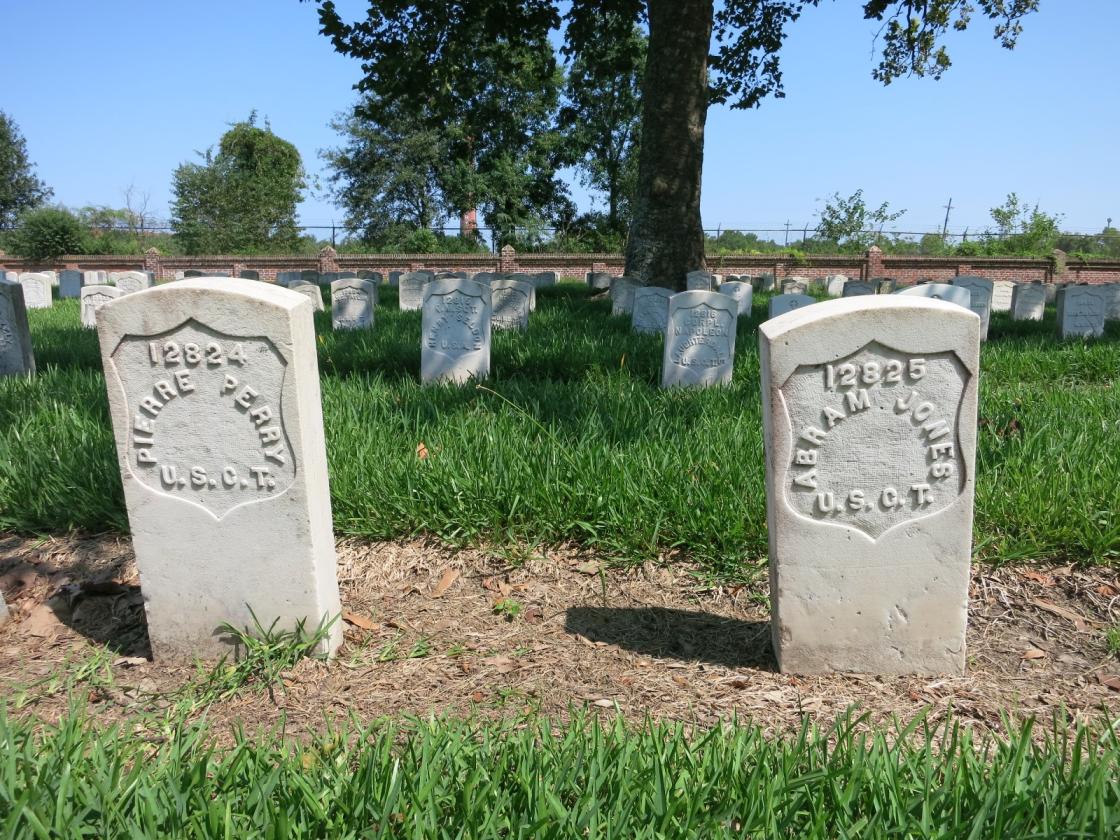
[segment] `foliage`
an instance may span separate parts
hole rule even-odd
[[[428,254],[432,253],[451,254],[487,253],[489,250],[479,236],[469,236],[450,235],[427,228],[418,228],[404,224],[396,224],[385,227],[379,235],[371,239],[356,238],[348,239],[337,250],[348,253],[403,253]]]
[[[836,244],[841,251],[863,251],[881,239],[884,226],[900,218],[906,211],[889,212],[889,203],[884,202],[876,208],[869,209],[863,197],[863,190],[859,189],[846,199],[837,193],[827,200],[819,215],[818,233],[825,241]]]
[[[299,238],[295,209],[305,185],[300,155],[293,145],[275,135],[267,124],[262,128],[257,128],[255,112],[245,121],[234,124],[221,138],[217,153],[207,150],[201,164],[188,163],[178,166],[173,175],[172,227],[187,254],[222,254],[291,251]]]
[[[6,112],[0,111],[0,231],[11,227],[19,216],[49,200],[53,193],[34,173],[34,167],[27,154],[26,141],[13,119]]]
[[[77,216],[62,207],[46,207],[27,211],[19,217],[17,228],[6,235],[7,246],[13,254],[39,261],[51,260],[66,254],[83,254],[84,230]]]

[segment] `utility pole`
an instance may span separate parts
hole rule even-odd
[[[950,197],[947,205],[945,205],[946,212],[943,225],[942,236],[943,244],[947,237],[947,232],[952,204],[952,197]]]
[[[785,236],[784,247],[788,247],[789,239],[790,222],[787,220],[785,224]]]

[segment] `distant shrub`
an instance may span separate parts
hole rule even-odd
[[[28,211],[19,218],[16,229],[8,234],[7,246],[15,255],[34,260],[48,260],[67,254],[79,254],[84,252],[84,230],[78,218],[67,210],[57,207],[48,207]]]

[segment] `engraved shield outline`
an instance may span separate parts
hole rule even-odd
[[[956,359],[963,373],[961,391],[953,418],[953,438],[961,450],[959,488],[952,498],[939,506],[907,518],[884,530],[875,537],[860,526],[850,523],[816,519],[801,512],[790,502],[790,481],[784,481],[781,492],[781,502],[789,513],[798,519],[821,526],[856,532],[874,544],[900,528],[937,515],[952,507],[967,492],[968,486],[974,477],[969,470],[970,460],[963,451],[964,443],[961,426],[961,417],[970,389],[975,387],[975,377],[966,362],[957,351],[951,348],[919,351],[924,355],[949,355]],[[796,439],[789,407],[785,397],[784,389],[802,368],[812,368],[827,364],[839,364],[857,356],[875,345],[903,356],[915,355],[916,351],[901,350],[878,338],[871,338],[859,347],[839,357],[797,365],[780,385],[773,389],[781,407],[787,433],[788,448],[784,455],[784,462],[788,463],[795,447],[793,443]]]
[[[676,339],[678,335],[686,339],[691,338],[684,333],[672,334],[673,316],[679,313],[693,312],[698,309],[705,309],[725,316],[728,320],[725,338],[729,341],[730,359],[734,358],[735,351],[737,315],[733,313],[731,309],[737,310],[737,302],[727,295],[723,295],[729,303],[728,307],[714,305],[711,300],[701,300],[690,306],[683,306],[673,309],[671,302],[666,330],[670,346],[670,352],[676,349]],[[721,293],[703,290],[689,290],[694,292],[698,291],[705,294],[715,295]]]
[[[157,333],[143,334],[129,333],[122,335],[109,355],[114,377],[127,417],[131,417],[134,409],[116,364],[116,354],[128,339],[139,339],[146,342],[161,339],[193,324],[218,335],[223,340],[244,342],[257,341],[264,343],[283,366],[278,397],[278,422],[292,462],[291,476],[286,483],[277,485],[277,491],[269,495],[235,504],[220,514],[196,501],[167,492],[157,485],[152,485],[135,471],[132,459],[123,454],[118,457],[126,464],[130,475],[139,485],[156,494],[201,510],[219,522],[235,511],[247,506],[276,499],[288,491],[296,482],[300,468],[285,420],[285,392],[288,387],[289,373],[289,360],[268,336],[234,336],[214,327],[195,317],[188,317],[176,325]],[[126,427],[125,448],[127,454],[131,426],[129,422]]]

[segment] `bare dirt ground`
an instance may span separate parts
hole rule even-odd
[[[515,716],[536,710],[562,719],[578,706],[639,720],[647,715],[706,726],[737,715],[776,733],[800,728],[804,716],[828,724],[854,705],[873,722],[910,719],[927,708],[935,721],[952,709],[956,718],[979,730],[1003,730],[1003,720],[1065,712],[1085,722],[1120,716],[1120,659],[1107,648],[1106,630],[1120,624],[1120,577],[1113,569],[1042,566],[973,569],[966,677],[789,676],[777,673],[770,646],[766,578],[748,586],[709,588],[683,565],[601,570],[598,558],[572,549],[554,550],[512,568],[482,551],[457,551],[420,541],[403,543],[340,542],[339,567],[347,640],[334,662],[302,661],[273,692],[250,688],[207,709],[208,719],[268,726],[284,721],[288,731],[319,729],[325,716],[467,715]],[[52,720],[66,713],[69,701],[59,676],[105,648],[112,652],[113,684],[92,690],[92,716],[108,722],[167,707],[167,698],[199,676],[195,666],[150,663],[144,610],[130,544],[126,538],[77,536],[36,539],[0,534],[0,584],[13,616],[0,635],[0,692],[25,698],[19,713]]]

